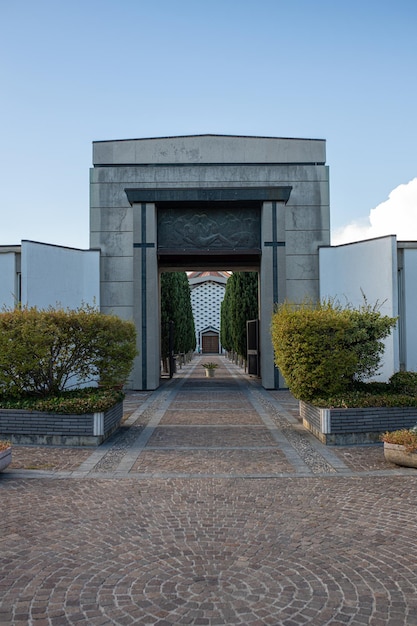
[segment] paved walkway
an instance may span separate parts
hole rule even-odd
[[[219,363],[215,379],[206,379],[198,357],[154,393],[132,393],[126,400],[126,420],[120,432],[97,450],[15,447],[13,465],[0,475],[0,625],[104,625],[108,624],[283,625],[417,625],[417,472],[385,463],[381,446],[334,448],[325,447],[304,430],[297,417],[297,405],[288,392],[267,392],[223,357],[209,357]]]

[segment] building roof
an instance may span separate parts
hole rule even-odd
[[[271,166],[297,164],[324,165],[326,160],[326,142],[322,139],[307,139],[247,136],[243,135],[201,135],[191,135],[134,139],[99,141],[93,141],[93,167],[106,167],[156,165],[165,165],[172,166],[180,164],[212,166],[231,165],[247,165],[262,164]]]
[[[207,280],[214,278],[224,278],[228,279],[231,275],[231,272],[223,271],[218,271],[208,270],[206,271],[199,271],[191,272],[187,275],[189,279],[200,278],[204,278]]]
[[[188,278],[190,286],[192,289],[199,285],[212,282],[213,283],[221,284],[225,286],[229,277],[231,276],[231,272],[225,271],[220,271],[209,270],[205,271],[196,271],[188,273]]]

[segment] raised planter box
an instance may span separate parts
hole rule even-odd
[[[398,465],[408,467],[417,468],[417,452],[408,452],[405,446],[396,444],[391,444],[384,441],[384,456],[387,461],[394,463]]]
[[[417,407],[383,407],[335,409],[327,409],[316,407],[300,400],[299,411],[303,421],[303,425],[309,430],[323,443],[327,445],[345,445],[375,443],[380,442],[380,435],[384,432],[413,427],[417,422]]]
[[[82,415],[49,413],[34,411],[22,410],[0,409],[0,438],[8,439],[17,444],[83,446],[97,446],[107,439],[120,425],[123,414],[123,402],[120,402],[105,412],[86,414]]]

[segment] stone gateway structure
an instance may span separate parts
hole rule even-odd
[[[307,297],[319,299],[319,247],[330,245],[329,179],[324,140],[212,135],[190,136],[94,142],[90,208],[90,248],[100,250],[100,303],[102,311],[135,321],[138,334],[138,355],[130,383],[132,389],[156,389],[160,379],[159,277],[161,272],[173,270],[207,270],[257,271],[259,275],[260,335],[259,346],[261,379],[264,388],[279,388],[283,382],[274,366],[270,327],[274,304],[287,299],[298,302]]]

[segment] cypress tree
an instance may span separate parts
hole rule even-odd
[[[225,296],[222,304],[221,315],[221,341],[223,346],[226,350],[235,352],[246,359],[247,348],[246,321],[258,318],[258,274],[255,272],[236,272],[229,279],[226,286]]]
[[[225,350],[229,352],[233,351],[233,347],[231,333],[231,299],[232,281],[233,275],[227,280],[224,298],[221,304],[221,313],[220,334],[220,338],[221,344]]]
[[[161,275],[161,355],[164,360],[169,356],[169,322],[173,321],[174,337],[174,353],[188,352],[195,349],[195,331],[192,310],[190,290],[187,276],[185,272],[166,272]]]

